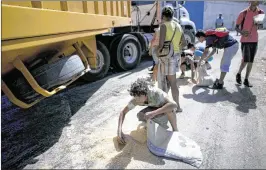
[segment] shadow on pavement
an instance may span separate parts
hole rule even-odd
[[[124,145],[118,144],[116,136],[113,140],[116,151],[121,152],[112,158],[105,168],[112,169],[126,169],[132,159],[137,160],[142,162],[146,162],[150,164],[157,165],[163,165],[166,163],[163,159],[152,154],[147,147],[146,141],[146,133],[145,133],[143,128],[139,128],[144,124],[142,123],[138,126],[137,130],[131,131],[130,135],[125,135],[126,140],[128,144]]]
[[[1,152],[2,154],[1,161],[3,169],[23,169],[26,165],[38,162],[38,160],[34,158],[42,154],[58,142],[64,128],[70,124],[70,118],[78,112],[101,86],[110,78],[125,74],[127,76],[136,71],[139,71],[144,68],[149,66],[153,63],[145,61],[150,61],[150,58],[145,58],[141,60],[145,62],[140,64],[137,68],[128,72],[118,72],[118,74],[113,74],[99,81],[88,84],[81,80],[73,84],[68,88],[53,96],[45,99],[31,108],[25,109],[18,108],[9,101],[6,96],[2,96],[1,101],[1,110],[2,114],[1,121],[1,131],[2,139]],[[90,117],[96,117],[98,113],[90,113]],[[98,99],[103,101],[103,98]]]
[[[241,112],[246,114],[240,115],[242,116],[246,116],[250,109],[256,109],[257,107],[256,103],[257,99],[256,97],[250,89],[246,87],[242,88],[240,86],[236,85],[238,91],[236,91],[232,93],[228,92],[225,88],[221,90],[216,90],[205,88],[194,86],[193,86],[192,90],[192,94],[183,94],[184,98],[191,99],[201,103],[214,103],[227,101],[236,104],[236,109]],[[202,92],[197,92],[200,91]]]
[[[22,109],[15,106],[8,100],[6,96],[2,96],[1,101],[2,104],[1,109],[2,114],[1,119],[1,131],[2,139],[1,152],[2,154],[1,161],[3,169],[22,169],[28,164],[35,164],[38,160],[34,158],[38,156],[46,151],[56,143],[57,143],[62,133],[63,128],[69,125],[70,119],[80,108],[84,106],[87,100],[105,83],[107,79],[99,82],[95,85],[91,84],[87,84],[80,87],[74,88],[45,99],[31,108],[27,109]]]

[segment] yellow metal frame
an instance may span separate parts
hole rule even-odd
[[[67,48],[76,42],[80,42],[86,46],[86,47],[92,51],[91,56],[85,55],[88,59],[89,64],[91,68],[94,68],[95,63],[96,45],[96,39],[93,33],[101,34],[110,31],[107,29],[102,29],[104,30],[87,31],[74,33],[54,35],[38,37],[21,39],[14,40],[2,41],[2,55],[1,53],[2,59],[2,75],[4,75],[10,71],[14,68],[12,63],[16,58],[19,53],[20,55],[20,59],[24,62],[30,60],[31,57],[38,55],[38,52],[51,48],[51,49],[55,48],[59,50]],[[75,50],[75,48],[72,49]]]
[[[6,5],[2,4],[2,40],[8,40],[12,39],[32,37],[73,32],[91,30],[107,29],[108,28],[125,26],[130,24],[132,18],[125,17],[115,16],[96,14],[83,13],[64,11],[60,11],[44,9],[22,7],[16,6]]]
[[[2,74],[8,72],[15,67],[17,69],[21,72],[32,88],[38,93],[45,97],[48,97],[67,87],[70,84],[88,71],[89,71],[96,54],[96,42],[92,39],[86,40],[87,37],[91,37],[109,31],[110,28],[115,27],[127,26],[131,24],[130,11],[130,1],[120,2],[111,1],[109,2],[102,1],[92,2],[85,2],[63,1],[59,3],[46,1],[6,1],[1,4],[2,10]],[[31,57],[36,55],[36,51],[40,51],[54,47],[64,49],[62,48],[71,46],[72,44],[82,61],[86,69],[80,74],[67,83],[58,87],[52,91],[48,91],[40,86],[26,67],[23,62],[27,61]],[[2,79],[2,89],[11,102],[22,108],[27,108],[31,107],[43,99],[39,99],[29,104],[22,101],[17,98],[8,87]],[[88,53],[82,51],[84,46],[88,49]]]
[[[34,102],[30,104],[28,104],[24,102],[23,102],[17,98],[15,96],[11,91],[3,80],[1,80],[1,88],[5,94],[9,99],[11,102],[18,106],[22,108],[26,108],[24,109],[31,107],[40,101],[42,99],[39,99]]]
[[[78,43],[76,43],[72,45],[74,46],[74,47],[77,51],[79,55],[79,56],[83,62],[85,67],[85,70],[79,75],[74,78],[69,82],[65,84],[58,87],[52,91],[51,92],[44,89],[40,86],[18,56],[13,62],[14,67],[20,71],[26,79],[32,88],[38,93],[45,97],[49,97],[64,89],[70,84],[76,80],[81,76],[90,70],[90,68],[87,60]],[[15,97],[15,96],[12,92],[8,87],[4,81],[2,79],[2,84],[1,86],[3,91],[7,96],[10,100],[11,102],[23,108],[27,108],[31,107],[40,101],[42,99],[39,99],[32,103],[28,104],[22,101]]]
[[[90,69],[88,62],[85,55],[84,54],[80,48],[81,47],[77,44],[79,43],[76,43],[73,45],[74,47],[77,51],[81,59],[82,60],[86,70],[89,69]]]
[[[103,29],[101,30],[86,31],[71,33],[61,34],[55,35],[51,35],[39,37],[28,38],[13,40],[2,41],[2,52],[6,52],[14,50],[29,48],[41,45],[46,45],[48,44],[61,42],[73,40],[78,39],[85,39],[92,36],[108,32],[110,32],[110,29]]]

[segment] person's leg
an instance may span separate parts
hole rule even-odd
[[[180,67],[181,71],[181,76],[180,77],[181,79],[185,77],[186,65],[185,61],[186,63],[186,58],[185,57],[181,57],[181,63]]]
[[[153,80],[154,82],[157,81],[158,68],[158,64],[157,63],[154,67],[153,72]]]
[[[183,79],[185,77],[186,65],[187,64],[181,64],[180,69],[181,67],[181,74],[180,79]]]
[[[245,67],[246,67],[247,63],[248,62],[244,62],[244,60],[242,60],[240,66],[238,73],[239,74],[241,75],[242,72]]]
[[[191,74],[191,79],[194,84],[195,82],[195,65],[194,61],[190,60]]]
[[[248,79],[251,71],[252,69],[253,63],[252,62],[248,62],[247,65],[247,67],[245,79]]]
[[[257,43],[251,43],[249,49],[250,47],[250,56],[249,60],[250,59],[247,65],[246,75],[245,78],[244,85],[248,87],[252,87],[253,86],[249,83],[248,79],[252,69],[253,63],[257,50]]]
[[[178,105],[177,112],[181,112],[183,110],[180,108],[179,99],[179,91],[177,85],[176,76],[177,66],[176,68],[177,63],[177,59],[181,58],[180,57],[180,54],[176,53],[174,56],[168,59],[167,66],[164,68],[166,68],[165,73],[167,81],[168,82],[171,89],[173,99],[176,103]]]
[[[246,66],[247,64],[247,62],[244,62],[244,58],[241,62],[239,70],[236,76],[236,81],[238,84],[242,84],[241,73]]]
[[[171,89],[173,99],[176,103],[178,105],[177,112],[182,112],[182,110],[179,103],[179,90],[177,86],[176,75],[167,75],[167,79],[169,82]]]
[[[229,66],[225,63],[228,63],[227,59],[228,61],[229,59],[229,53],[228,49],[224,49],[224,53],[222,59],[221,58],[220,69],[221,70],[220,77],[218,83],[220,84],[224,84],[224,79],[226,75],[226,71],[227,73],[229,70]]]
[[[158,64],[158,58],[156,54],[156,47],[152,47],[152,54],[153,62],[153,66],[147,70],[152,71],[153,71],[156,64]]]
[[[224,49],[224,53],[222,58],[220,66],[221,72],[220,77],[218,83],[216,82],[214,86],[214,88],[221,89],[223,88],[224,80],[227,73],[228,72],[229,72],[230,67],[232,58],[236,55],[237,52],[239,47],[238,43],[237,43],[232,46]]]
[[[155,63],[153,59],[153,66],[147,69],[150,71],[153,71],[155,66]]]
[[[175,115],[174,111],[167,113],[168,119],[172,127],[173,131],[178,131],[177,124],[176,113]]]
[[[246,66],[250,58],[250,49],[248,44],[246,43],[241,43],[242,58],[239,70],[236,76],[236,81],[238,84],[242,84],[241,75],[241,74],[243,70]]]
[[[224,79],[227,73],[228,72],[221,72],[219,80],[219,84],[224,84]]]

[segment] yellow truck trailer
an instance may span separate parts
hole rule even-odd
[[[161,7],[167,5],[168,1],[58,1],[22,1],[4,0],[1,5],[2,9],[2,59],[1,86],[2,90],[12,103],[22,108],[29,108],[44,98],[52,95],[65,88],[80,77],[88,81],[94,81],[103,78],[107,73],[110,67],[120,70],[129,70],[135,68],[139,63],[142,55],[148,51],[149,40],[151,39],[154,32],[154,28],[159,27]],[[178,9],[178,1],[173,1],[175,5],[173,7]]]
[[[109,69],[110,64],[119,69],[123,70],[127,70],[135,68],[139,62],[143,51],[147,50],[147,46],[148,42],[141,33],[135,32],[130,33],[131,29],[131,1],[2,1],[2,68],[1,72],[2,78],[2,90],[11,102],[22,108],[29,108],[44,98],[52,95],[65,88],[71,83],[80,77],[86,80],[91,81],[104,77]]]

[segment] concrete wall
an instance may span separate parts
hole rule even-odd
[[[190,16],[190,20],[194,22],[196,26],[196,29],[203,29],[203,24],[204,8],[204,1],[186,1],[185,5],[184,6],[188,11]]]
[[[249,6],[248,2],[238,2],[220,1],[205,1],[204,4],[204,13],[203,28],[206,29],[215,28],[215,21],[218,16],[219,13],[222,13],[224,18],[224,22],[225,26],[229,29],[233,29],[235,26],[235,22],[238,16],[241,11]],[[264,5],[260,5],[259,7],[265,12],[266,12],[266,6]],[[266,28],[266,23],[264,23],[264,28]]]

